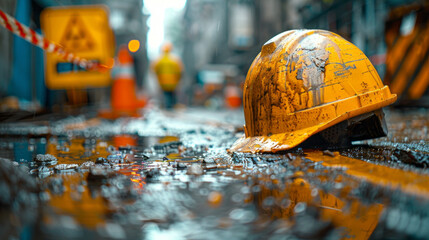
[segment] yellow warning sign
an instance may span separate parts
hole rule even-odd
[[[62,38],[61,39],[60,44],[66,49],[73,52],[77,52],[90,51],[94,49],[94,42],[92,38],[90,33],[84,24],[82,20],[78,14],[71,16],[69,21],[66,27]]]
[[[114,48],[113,33],[109,25],[107,10],[105,6],[95,5],[93,6],[85,6],[48,8],[43,11],[41,17],[41,22],[42,30],[46,38],[61,45],[66,50],[90,61],[98,62],[102,64],[106,64],[112,60],[114,52]],[[47,53],[45,64],[45,81],[48,88],[55,89],[70,89],[100,87],[108,86],[111,82],[110,71],[103,72],[89,71],[76,64],[68,62],[64,59],[57,55],[52,53]]]

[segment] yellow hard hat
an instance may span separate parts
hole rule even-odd
[[[165,42],[162,46],[161,48],[162,52],[167,53],[171,52],[173,48],[173,44],[170,42]]]
[[[393,103],[396,99],[396,95],[391,93],[388,86],[384,86],[374,67],[362,51],[355,46],[338,35],[324,30],[292,30],[281,33],[264,44],[260,53],[253,62],[248,72],[245,83],[243,95],[243,103],[245,118],[245,136],[235,142],[229,151],[254,152],[275,152],[290,149],[302,143],[310,137],[318,133],[346,120],[372,112]],[[353,140],[364,138],[360,136]]]

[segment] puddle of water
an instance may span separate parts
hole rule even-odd
[[[0,157],[10,159],[23,166],[23,172],[32,174],[21,185],[39,182],[40,200],[32,207],[30,189],[23,186],[21,191],[11,191],[11,196],[24,199],[19,211],[13,208],[3,213],[4,218],[23,217],[23,211],[31,209],[34,215],[0,228],[0,230],[11,229],[6,236],[38,236],[42,239],[52,238],[163,239],[218,239],[224,237],[235,239],[337,239],[341,238],[362,239],[384,239],[425,238],[429,233],[429,205],[427,198],[429,191],[425,173],[402,168],[393,168],[342,156],[338,153],[302,150],[281,154],[227,154],[223,145],[228,145],[236,137],[233,129],[229,130],[214,127],[184,130],[173,124],[171,128],[155,127],[149,130],[142,128],[143,124],[136,121],[131,124],[139,131],[160,132],[179,132],[178,136],[142,137],[136,134],[92,135],[46,135],[38,138],[14,137],[0,138]],[[91,121],[91,128],[100,121]],[[3,194],[7,187],[0,184]]]

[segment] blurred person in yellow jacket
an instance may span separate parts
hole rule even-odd
[[[183,65],[180,59],[172,54],[171,53],[172,47],[173,47],[171,43],[165,43],[162,47],[162,55],[151,65],[156,75],[161,88],[164,94],[164,106],[168,109],[173,108],[176,103],[176,89],[179,82],[181,78],[183,70]]]

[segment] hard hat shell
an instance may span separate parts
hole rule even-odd
[[[388,86],[384,86],[374,67],[362,51],[355,46],[338,35],[324,30],[292,30],[281,33],[264,44],[260,53],[253,62],[248,72],[244,86],[243,99],[243,104],[245,116],[245,136],[233,144],[229,151],[256,152],[273,152],[291,149],[315,134],[347,119],[376,110],[393,103],[396,99],[396,95],[390,93]]]

